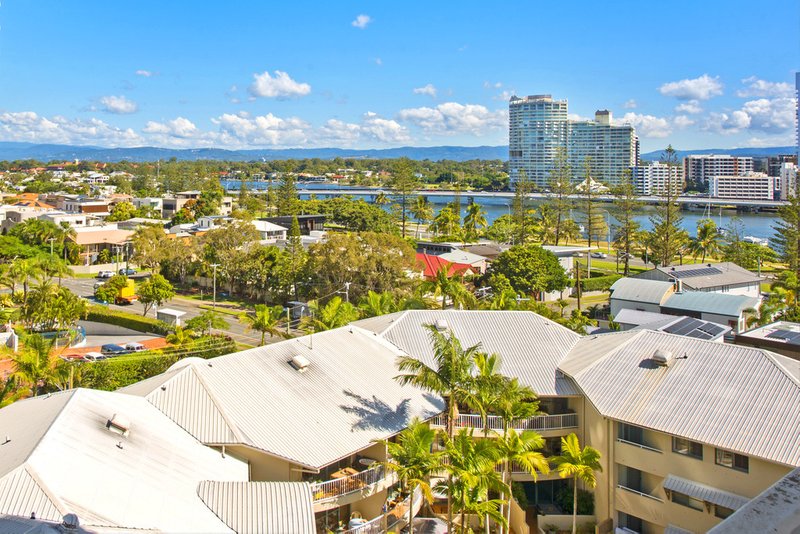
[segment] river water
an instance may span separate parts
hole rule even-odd
[[[710,217],[722,228],[727,227],[735,217],[741,221],[746,236],[772,240],[775,234],[774,227],[778,219],[776,213],[766,212],[759,213],[741,212],[715,208]],[[510,213],[511,198],[503,197],[472,197],[466,192],[461,194],[462,217],[467,204],[472,200],[482,206],[486,212],[486,218],[489,224],[502,215]],[[327,197],[322,193],[312,193],[312,191],[323,189],[335,189],[346,190],[351,187],[327,183],[303,183],[297,185],[300,199],[308,199],[312,194],[321,199]],[[701,210],[695,211],[686,210],[682,212],[683,217],[682,226],[692,236],[696,235],[697,222],[710,214]],[[644,206],[637,218],[643,229],[651,229],[650,217],[656,212],[653,206]],[[443,207],[454,200],[454,196],[428,196],[429,200],[433,206],[436,213]],[[221,185],[233,195],[240,190],[240,182],[236,180],[222,180]],[[602,203],[599,207],[601,213],[614,225],[615,221],[612,214],[607,214],[602,211],[612,211],[612,204]],[[254,190],[280,185],[268,182],[248,182],[248,187]],[[355,194],[352,196],[371,202],[380,189],[376,189],[374,194]],[[580,210],[574,209],[573,216],[579,223],[582,218]],[[542,201],[532,201],[534,209]]]

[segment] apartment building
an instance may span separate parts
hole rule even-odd
[[[675,165],[669,165],[665,163],[657,161],[631,168],[631,178],[638,194],[644,196],[663,196],[669,193],[674,196],[682,194],[685,188],[684,171],[682,167]]]
[[[797,164],[789,162],[786,162],[781,164],[778,175],[776,179],[775,186],[776,191],[779,191],[780,196],[780,200],[788,200],[790,196],[794,196],[796,191],[798,170]]]
[[[519,180],[520,173],[524,172],[527,178],[539,188],[547,189],[558,153],[562,150],[572,170],[572,181],[577,182],[585,179],[585,165],[589,163],[591,176],[598,181],[611,184],[617,183],[628,170],[638,162],[638,140],[632,125],[614,125],[610,110],[597,110],[594,120],[569,120],[567,114],[568,100],[554,100],[551,95],[533,95],[524,97],[512,97],[509,103],[509,158],[510,180],[512,184]]]
[[[708,184],[711,177],[716,176],[731,176],[742,175],[746,173],[754,171],[754,163],[752,157],[743,157],[728,155],[717,155],[708,154],[704,155],[690,155],[685,157],[683,161],[685,180],[691,185],[699,189],[704,189]]]
[[[741,175],[715,175],[710,177],[708,183],[709,196],[715,198],[724,198],[740,200],[773,200],[775,196],[775,179],[764,173],[749,172]]]
[[[13,454],[0,455],[0,528],[9,516],[27,518],[33,509],[46,520],[58,521],[73,502],[83,525],[170,531],[242,532],[249,525],[277,525],[294,533],[346,529],[351,516],[367,519],[366,532],[381,531],[382,521],[399,521],[410,505],[414,514],[422,504],[419,494],[399,499],[395,475],[383,469],[387,448],[378,440],[391,439],[417,415],[440,428],[443,399],[395,381],[397,357],[409,354],[433,365],[428,325],[457,337],[465,347],[481,342],[483,351],[500,354],[500,371],[538,392],[544,414],[514,422],[519,431],[534,430],[545,436],[547,455],[559,453],[560,437],[574,431],[584,443],[600,450],[603,468],[594,491],[594,514],[581,520],[596,522],[602,534],[621,527],[640,533],[705,532],[800,465],[800,369],[797,362],[765,351],[646,330],[582,336],[528,311],[404,311],[357,321],[348,326],[208,360],[186,358],[162,374],[112,393],[81,390],[25,401],[0,410],[0,434],[9,435]],[[540,511],[539,524],[569,524],[571,516],[559,510],[554,496],[572,484],[553,473],[534,479],[515,468],[514,477]],[[44,448],[56,459],[55,451],[70,450],[76,465],[26,453],[32,447]],[[463,406],[455,425],[482,430],[480,417]],[[519,507],[512,507],[512,525],[517,533],[531,528]],[[67,481],[75,466],[83,476],[73,485]],[[131,488],[123,500],[112,489]],[[498,419],[489,417],[490,428],[500,429]]]

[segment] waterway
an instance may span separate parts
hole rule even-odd
[[[720,228],[728,227],[736,217],[744,227],[744,235],[764,239],[772,240],[775,234],[774,228],[778,219],[777,214],[770,212],[739,212],[732,210],[714,208],[710,215]],[[472,197],[466,192],[461,194],[462,217],[467,204],[473,201],[481,205],[486,212],[486,219],[489,224],[502,215],[510,213],[511,199],[507,197]],[[327,183],[303,183],[297,185],[300,199],[309,199],[313,194],[317,198],[328,198],[324,193],[313,193],[319,190],[346,190],[352,187]],[[691,236],[695,235],[698,221],[709,216],[702,210],[693,211],[684,209],[683,214],[682,226]],[[653,206],[644,206],[637,217],[643,229],[652,229],[650,218],[656,211]],[[454,200],[453,196],[437,196],[428,196],[436,214],[443,207]],[[240,190],[240,182],[235,180],[222,180],[221,185],[233,195]],[[614,226],[615,222],[612,214],[607,212],[613,211],[611,203],[600,203],[599,210]],[[253,190],[263,190],[270,186],[275,187],[280,184],[268,182],[248,182],[248,187]],[[382,189],[376,189],[374,193],[366,194],[355,194],[352,196],[371,202]],[[579,222],[582,218],[581,210],[575,209],[572,216]],[[535,209],[542,201],[533,201],[532,204]],[[364,187],[357,188],[363,191]]]

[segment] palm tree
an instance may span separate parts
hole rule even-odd
[[[446,306],[448,297],[452,300],[453,306],[459,306],[470,309],[475,308],[477,304],[475,297],[463,284],[458,278],[449,276],[448,267],[440,267],[433,279],[424,281],[419,287],[419,291],[423,294],[431,293],[436,297],[441,297],[442,301],[442,310],[446,309]]]
[[[439,469],[441,453],[431,452],[437,435],[428,425],[415,417],[409,426],[398,435],[396,442],[380,441],[386,445],[390,459],[384,464],[386,468],[397,473],[399,479],[403,486],[407,488],[410,496],[408,515],[409,534],[413,534],[413,503],[415,490],[418,486],[429,504],[433,501],[432,491],[428,481],[430,474]]]
[[[451,331],[446,335],[434,325],[426,325],[433,347],[433,367],[421,360],[407,355],[398,357],[398,368],[402,374],[394,378],[404,385],[411,385],[423,390],[437,394],[444,399],[446,416],[446,433],[449,438],[453,438],[459,403],[464,403],[473,390],[473,380],[472,371],[475,354],[479,352],[480,343],[464,349],[459,341]],[[452,532],[452,494],[448,488],[448,519],[449,531]]]
[[[488,224],[486,218],[485,219],[486,211],[478,204],[472,201],[467,208],[466,214],[464,218],[463,226],[465,233],[465,239],[470,240],[476,238],[480,229],[485,228]]]
[[[351,303],[343,301],[340,296],[334,296],[324,307],[320,307],[319,303],[315,301],[309,302],[309,307],[312,313],[311,317],[304,318],[306,323],[306,328],[315,331],[323,331],[341,327],[346,325],[351,322],[358,319],[358,311]]]
[[[282,306],[278,305],[270,307],[262,304],[256,304],[253,314],[245,313],[240,314],[239,319],[241,323],[245,324],[247,331],[255,330],[261,333],[261,338],[260,345],[264,345],[265,335],[269,334],[271,338],[275,336],[282,337],[282,332],[278,326],[281,322],[284,314],[284,310]]]
[[[417,221],[417,238],[419,237],[420,229],[420,225],[429,221],[433,218],[433,208],[428,200],[426,196],[418,195],[410,210],[412,215]]]
[[[2,408],[9,405],[23,397],[25,393],[23,389],[19,388],[16,379],[12,376],[2,382],[2,387],[0,387],[0,408]]]
[[[63,371],[65,363],[51,352],[55,342],[55,338],[49,340],[37,334],[28,336],[25,340],[25,348],[21,354],[12,356],[14,371],[11,376],[20,383],[27,384],[34,396],[54,388],[62,389],[61,385],[64,381]]]
[[[391,199],[384,193],[386,192],[381,191],[381,192],[377,194],[374,200],[374,203],[379,206],[388,205],[391,201]]]
[[[700,219],[697,224],[697,237],[691,238],[688,249],[695,259],[700,255],[701,257],[701,263],[704,263],[707,255],[716,256],[721,252],[720,235],[718,228],[712,219]]]
[[[526,431],[520,434],[510,427],[502,436],[497,439],[497,445],[503,469],[502,482],[507,485],[509,492],[503,495],[508,504],[505,511],[506,521],[510,522],[511,505],[510,504],[513,497],[511,490],[512,478],[511,480],[512,464],[517,464],[530,474],[536,482],[537,476],[537,471],[546,474],[551,470],[547,460],[539,450],[544,447],[544,440],[541,435],[533,431]]]
[[[24,259],[18,259],[13,262],[9,270],[9,276],[17,282],[21,282],[23,286],[23,302],[27,302],[28,291],[30,280],[40,277],[41,271],[41,266],[39,261],[34,258],[26,258]]]
[[[573,433],[561,438],[562,446],[561,454],[550,459],[558,470],[561,478],[572,478],[574,487],[573,498],[573,522],[572,533],[577,534],[577,500],[578,480],[582,481],[589,487],[593,489],[596,485],[595,471],[602,471],[599,451],[589,446],[581,447],[576,435]]]
[[[166,341],[172,345],[181,346],[189,344],[192,342],[195,336],[194,332],[190,329],[179,326],[177,326],[174,333],[170,334],[166,337]]]
[[[480,413],[483,426],[484,438],[488,437],[489,431],[489,414],[494,408],[502,391],[505,378],[499,371],[499,356],[495,354],[489,355],[479,351],[474,357],[476,372],[474,380],[474,390],[467,400],[470,407]]]
[[[393,294],[390,292],[377,293],[371,290],[368,293],[359,303],[359,309],[364,317],[373,317],[388,314],[396,311],[398,307]]]

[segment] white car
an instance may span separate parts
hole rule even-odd
[[[129,342],[124,346],[126,350],[133,352],[138,352],[146,350],[145,346],[143,344],[135,342]]]
[[[87,352],[83,357],[84,361],[90,362],[94,362],[101,361],[107,359],[107,355],[97,352]]]
[[[607,258],[607,254],[602,252],[593,252],[592,254],[591,252],[591,257],[596,258],[600,258],[602,259]]]
[[[106,270],[102,270],[98,272],[97,277],[98,278],[110,278],[114,276],[114,272],[112,271]]]

